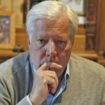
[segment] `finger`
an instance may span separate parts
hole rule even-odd
[[[48,64],[47,63],[43,63],[45,64],[41,65],[39,69],[42,70],[44,70],[48,68]]]
[[[62,65],[52,62],[53,63],[49,63],[49,68],[57,69],[61,69],[62,67]]]
[[[55,81],[56,80],[48,76],[46,77],[45,78],[46,82],[47,81],[49,92],[50,92],[54,94],[56,92],[58,85],[59,84]]]
[[[49,90],[49,92],[54,93],[55,93],[59,83],[58,80],[57,74],[52,71],[44,71],[39,73],[38,71],[39,76],[40,74],[40,79],[36,81],[42,80],[40,81],[44,81],[44,83],[48,82],[47,83]]]
[[[44,71],[47,71],[48,69],[49,68],[47,63],[45,63],[41,65],[36,71],[37,74],[42,77],[44,76]]]
[[[50,77],[54,79],[58,85],[59,82],[58,79],[56,72],[52,71],[45,71],[45,75]]]
[[[41,78],[40,78],[43,82],[44,80],[47,81],[48,89],[49,87],[49,92],[53,93],[54,94],[55,93],[59,83],[58,80],[57,74],[53,71],[42,71],[38,70],[37,72],[39,76],[40,75]]]

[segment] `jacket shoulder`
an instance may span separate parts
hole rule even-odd
[[[105,81],[105,67],[100,64],[97,62],[84,58],[79,56],[75,54],[71,54],[70,61],[69,60],[70,68],[73,70],[77,70],[77,69],[84,75],[88,75],[88,76],[92,75],[96,77],[99,77]]]
[[[7,75],[14,73],[12,72],[17,72],[17,67],[19,69],[20,68],[24,68],[24,67],[26,64],[26,62],[28,58],[29,54],[26,52],[24,53],[22,53],[12,58],[11,58],[0,64],[0,75],[7,74],[9,74]]]

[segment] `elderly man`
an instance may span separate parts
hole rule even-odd
[[[78,21],[77,16],[70,7],[66,5],[61,2],[55,1],[44,1],[34,6],[29,12],[27,16],[27,30],[29,37],[29,51],[13,58],[7,61],[0,65],[0,105],[105,105],[105,68],[100,65],[93,62],[77,56],[75,54],[71,54],[71,50],[73,45],[74,39],[74,35],[77,29],[78,25]]]

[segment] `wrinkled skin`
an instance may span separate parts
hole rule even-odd
[[[35,29],[33,33],[33,35],[29,45],[29,49],[32,63],[34,64],[36,71],[35,75],[34,76],[33,86],[30,95],[30,99],[33,104],[34,105],[41,105],[47,97],[49,93],[53,94],[56,92],[60,82],[62,76],[65,71],[65,68],[69,59],[72,45],[71,43],[70,36],[70,24],[66,16],[60,16],[56,18],[58,19],[52,20],[51,20],[44,18],[37,19],[37,21],[35,21],[35,26],[34,24]]]

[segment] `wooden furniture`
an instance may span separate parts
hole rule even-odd
[[[96,48],[99,53],[102,54],[105,52],[105,0],[96,0],[98,4],[97,7],[97,23],[96,36],[96,40],[97,38],[96,43]]]
[[[98,54],[94,51],[72,51],[75,53],[80,56],[94,61],[98,62]]]
[[[105,11],[104,13],[105,9],[105,0],[86,0],[86,18],[87,22],[86,27],[86,49],[89,50],[94,50],[98,52],[100,56],[104,55],[102,54],[105,53]]]
[[[0,50],[0,63],[1,63],[12,57],[18,55],[16,54],[20,54],[18,52],[14,52],[11,50]]]
[[[96,18],[97,14],[97,7],[98,3],[97,5],[97,0],[86,0],[86,22],[87,20],[86,27],[86,49],[89,50],[96,50],[96,31],[97,17]]]
[[[98,61],[98,62],[104,66],[105,66],[105,57],[101,56],[99,56]]]

